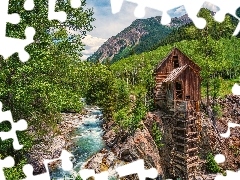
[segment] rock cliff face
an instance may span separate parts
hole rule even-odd
[[[203,172],[207,173],[206,172],[206,166],[204,165],[208,151],[214,154],[212,155],[221,154],[225,155],[226,159],[224,163],[219,164],[223,170],[228,170],[237,171],[240,167],[240,136],[239,132],[240,128],[239,127],[231,128],[231,133],[229,138],[224,138],[219,135],[225,133],[226,133],[228,129],[228,122],[240,124],[240,96],[229,95],[225,97],[217,100],[216,103],[221,107],[219,110],[219,116],[216,120],[216,127],[214,127],[212,120],[204,113],[202,113],[202,125],[201,138],[201,142],[199,146],[200,151],[199,151],[201,158],[203,162]]]
[[[224,98],[217,101],[220,106],[221,106],[222,112],[223,113],[220,113],[221,117],[217,120],[217,128],[219,131],[219,133],[223,133],[227,132],[229,122],[234,123],[240,124],[240,96],[236,96],[230,95]],[[237,128],[231,128],[230,131],[230,137],[228,138],[222,138],[224,142],[225,143],[221,145],[221,149],[223,155],[224,154],[226,158],[226,161],[222,164],[223,168],[236,171],[240,168],[240,127],[235,127]]]
[[[173,18],[171,23],[167,26],[161,25],[161,17],[159,16],[154,17],[146,19],[138,19],[134,21],[130,26],[126,28],[118,34],[108,39],[93,55],[88,58],[88,61],[95,62],[99,62],[101,63],[105,61],[109,61],[113,62],[130,55],[134,53],[140,53],[146,51],[148,51],[161,40],[165,38],[173,29],[192,22],[188,16],[186,15],[177,18]]]
[[[138,159],[144,159],[146,168],[150,168],[153,167],[157,169],[160,175],[164,178],[169,177],[168,170],[169,164],[171,160],[169,155],[171,152],[172,147],[171,146],[173,142],[171,132],[172,125],[171,120],[167,121],[162,119],[167,114],[159,110],[154,112],[149,112],[146,117],[142,122],[141,127],[133,135],[124,133],[124,131],[117,133],[113,130],[114,125],[113,121],[104,125],[105,132],[104,137],[107,147],[108,148],[103,150],[94,156],[85,164],[84,168],[90,168],[95,169],[97,173],[104,171],[109,170],[111,175],[116,175],[115,168],[122,165],[132,162]],[[213,126],[213,122],[207,116],[203,111],[201,114],[202,126],[200,143],[199,144],[199,151],[200,167],[199,177],[207,179],[213,179],[216,175],[207,171],[206,164],[206,157],[208,153],[212,153],[213,155],[220,154],[224,154],[226,158],[225,162],[219,165],[224,170],[230,170],[237,171],[240,167],[240,139],[239,128],[232,128],[230,138],[223,138],[219,135],[227,131],[227,123],[230,122],[240,124],[240,96],[234,96],[230,95],[216,101],[221,106],[222,114],[217,120],[216,127]],[[158,148],[154,139],[153,125],[156,124],[159,129],[163,134],[163,147]]]
[[[136,160],[140,159],[144,159],[145,167],[147,169],[155,167],[160,175],[164,174],[163,173],[161,165],[162,164],[160,155],[157,147],[146,125],[142,123],[141,126],[142,128],[137,129],[134,135],[126,134],[123,132],[116,133],[113,129],[109,130],[110,124],[106,125],[107,130],[103,138],[105,139],[106,144],[109,149],[107,150],[103,150],[97,154],[92,157],[84,166],[84,168],[94,168],[98,173],[107,170],[111,172],[109,173],[113,176],[115,167],[118,167],[122,165],[127,164]],[[129,176],[128,179],[132,179]]]

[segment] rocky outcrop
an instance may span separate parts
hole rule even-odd
[[[204,162],[206,159],[207,153],[212,152],[214,155],[219,154],[224,154],[227,160],[223,163],[219,164],[223,170],[230,170],[237,171],[240,166],[240,136],[239,132],[240,128],[239,127],[231,128],[231,133],[229,138],[224,138],[219,135],[226,132],[228,128],[228,123],[230,122],[240,124],[240,96],[227,95],[227,97],[216,99],[216,104],[220,105],[219,113],[219,117],[216,117],[216,127],[210,118],[209,119],[205,113],[201,113],[202,119],[202,123],[201,140],[199,146],[201,158]],[[203,163],[203,171],[207,171],[206,170]]]
[[[237,96],[229,95],[224,98],[220,99],[217,100],[217,103],[221,106],[222,112],[220,115],[221,116],[217,121],[217,127],[219,131],[219,133],[224,133],[227,131],[229,122],[234,123],[240,124],[240,96]],[[231,128],[230,133],[231,131],[230,137],[225,139],[226,138],[222,138],[224,141],[224,145],[221,149],[226,158],[226,160],[222,165],[225,169],[237,171],[240,167],[240,127],[235,127],[237,128]]]
[[[172,119],[167,117],[169,116],[163,112],[159,110],[154,112],[149,112],[144,120],[142,121],[141,128],[137,129],[134,134],[128,134],[123,131],[116,131],[116,126],[113,121],[103,124],[105,132],[103,137],[106,143],[107,148],[90,158],[84,166],[86,168],[95,169],[97,173],[108,170],[112,176],[116,176],[115,168],[124,164],[129,163],[138,159],[144,159],[146,168],[155,167],[163,177],[168,177],[167,171],[171,160],[169,155],[171,152],[173,142],[171,128],[172,130]],[[231,134],[230,138],[222,138],[219,134],[227,132],[227,123],[231,122],[240,124],[239,115],[240,117],[240,96],[234,96],[230,95],[216,101],[221,107],[220,113],[222,112],[221,117],[217,118],[216,128],[213,124],[212,120],[202,111],[200,117],[201,117],[202,127],[200,135],[200,143],[198,143],[200,164],[199,171],[197,175],[198,179],[209,179],[213,180],[216,175],[208,172],[206,168],[206,160],[207,154],[211,152],[213,155],[220,154],[224,154],[226,158],[225,162],[219,165],[224,170],[232,170],[237,171],[240,166],[240,139],[239,128],[231,129]],[[159,149],[154,141],[154,134],[153,129],[154,123],[163,134],[163,142],[164,146]]]
[[[145,30],[144,29],[142,23],[138,22],[137,22],[135,23],[134,23],[129,27],[125,29],[117,35],[110,38],[90,57],[89,56],[88,61],[95,62],[97,61],[101,63],[106,59],[111,60],[115,57],[114,56],[118,54],[122,51],[128,47],[131,47],[137,45],[142,37],[149,33]]]
[[[134,134],[127,134],[122,131],[117,133],[114,129],[114,123],[108,123],[105,127],[111,126],[111,129],[105,129],[105,133],[103,137],[106,143],[108,150],[105,149],[100,152],[92,157],[87,162],[84,166],[84,168],[93,168],[97,173],[107,170],[113,175],[115,174],[114,169],[119,166],[135,161],[139,159],[144,159],[145,164],[145,168],[148,169],[153,167],[157,169],[158,173],[162,175],[163,173],[161,165],[161,160],[158,149],[147,127],[142,123],[140,128],[137,129]]]
[[[109,177],[117,177],[117,175],[116,168],[121,166],[127,163],[123,161],[122,161],[116,157],[116,155],[112,152],[106,149],[102,149],[101,151],[93,156],[86,162],[81,166],[85,169],[94,169],[97,174],[102,172],[104,171],[108,171],[109,175]]]
[[[134,21],[130,26],[126,28],[115,36],[112,37],[107,40],[93,55],[88,58],[88,61],[93,62],[97,62],[97,61],[101,63],[106,60],[111,61],[117,61],[118,59],[127,57],[133,53],[139,54],[139,53],[151,50],[154,46],[166,37],[175,28],[177,28],[187,24],[191,23],[192,21],[187,14],[179,17],[172,18],[171,24],[164,26],[161,23],[161,16],[158,16],[146,19],[138,19]]]

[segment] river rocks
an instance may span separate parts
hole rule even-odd
[[[111,148],[116,144],[118,140],[118,136],[117,136],[116,132],[112,131],[114,130],[110,130],[106,132],[105,133],[103,137],[103,138],[105,141],[107,146]]]
[[[117,133],[113,130],[109,130],[104,134],[103,138],[108,146],[109,147],[110,147],[112,152],[116,155],[117,158],[127,163],[133,162],[134,161],[138,159],[144,159],[145,164],[147,169],[148,168],[154,167],[158,170],[159,174],[162,174],[161,162],[161,158],[160,158],[158,149],[148,130],[146,126],[143,123],[141,124],[142,128],[138,128],[133,135],[128,134],[124,131]]]
[[[42,137],[44,138],[40,140],[35,140],[39,142],[33,146],[31,150],[27,155],[29,164],[33,165],[34,170],[34,174],[40,174],[45,172],[46,171],[42,161],[45,159],[54,159],[59,157],[63,149],[67,150],[71,148],[73,142],[69,140],[71,140],[70,136],[70,132],[77,127],[82,123],[82,115],[77,113],[62,113],[62,120],[59,124],[57,128],[59,131],[59,133],[55,134],[52,132]],[[50,169],[60,165],[59,162],[58,163],[54,163],[50,164]]]
[[[117,174],[115,170],[116,168],[125,164],[127,164],[123,161],[122,161],[116,157],[114,153],[108,150],[104,149],[98,153],[93,156],[86,162],[82,165],[82,169],[94,169],[96,173],[100,173],[104,171],[108,171],[109,175],[109,177],[117,177]]]
[[[220,133],[224,133],[227,131],[229,122],[234,123],[240,124],[240,96],[229,95],[224,98],[220,99],[217,100],[217,103],[221,106],[222,110],[222,117],[218,118],[217,125],[217,127]],[[226,138],[221,138],[224,139],[224,143],[221,148],[221,149],[223,153],[226,157],[226,162],[222,164],[223,167],[229,169],[227,170],[232,170],[237,171],[240,167],[240,132],[240,127],[235,127],[237,128],[231,128],[230,133],[231,131],[230,137],[225,139]]]

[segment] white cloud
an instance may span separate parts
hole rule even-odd
[[[202,7],[205,8],[206,8],[214,12],[220,11],[219,10],[220,8],[219,7],[212,4],[208,2],[205,2]]]
[[[106,39],[95,37],[92,36],[88,34],[82,41],[85,46],[85,50],[82,51],[83,57],[80,58],[82,59],[86,59],[96,51],[97,51],[97,50],[106,40]]]
[[[91,24],[97,28],[94,28],[92,32],[88,32],[89,35],[83,40],[83,43],[86,44],[85,50],[83,52],[85,58],[93,53],[109,38],[116,35],[131,24],[136,18],[134,15],[134,11],[137,5],[130,2],[124,1],[120,12],[116,14],[112,14],[111,10],[110,1],[108,0],[87,0],[87,7],[93,8],[95,21]],[[184,6],[180,6],[169,11],[168,12],[171,17],[178,17],[186,14]],[[145,15],[144,19],[150,17],[161,16],[163,12],[148,8],[147,8],[145,10],[146,15]],[[205,2],[203,6],[204,7],[216,12],[219,8],[210,3]]]
[[[86,46],[97,46],[104,43],[106,40],[106,39],[96,37],[92,37],[94,36],[88,34],[82,41]]]
[[[180,7],[175,8],[169,11],[168,12],[171,17],[177,17],[187,14],[186,10],[185,10],[184,6],[180,6]]]
[[[96,28],[92,31],[88,33],[92,35],[92,36],[99,37],[107,39],[111,37],[116,35],[131,24],[136,18],[134,15],[134,11],[137,6],[136,4],[128,2],[125,1],[122,7],[120,12],[116,14],[112,14],[110,3],[109,6],[100,7],[96,7],[98,6],[93,7],[94,12],[94,16],[96,20],[93,24]],[[147,7],[145,11],[146,13],[144,19],[147,18],[151,17],[160,16],[162,15],[162,12],[148,8]]]

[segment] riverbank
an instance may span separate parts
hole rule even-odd
[[[115,131],[117,125],[112,121],[108,122],[104,122],[103,127],[104,131],[103,138],[106,144],[106,148],[103,149],[99,152],[90,158],[88,160],[83,166],[84,169],[94,169],[96,173],[100,173],[104,171],[108,171],[110,179],[119,179],[118,175],[116,172],[116,168],[130,163],[139,159],[144,159],[145,169],[156,168],[159,175],[157,179],[161,179],[163,172],[162,165],[162,160],[159,154],[159,150],[150,133],[151,127],[149,129],[147,122],[141,122],[141,128],[137,128],[134,134],[128,134],[123,131]],[[121,178],[125,180],[138,179],[137,175],[131,175],[123,178]]]
[[[78,172],[82,169],[84,163],[92,156],[101,150],[105,147],[105,144],[102,138],[103,131],[102,126],[102,114],[101,110],[97,107],[86,107],[85,110],[84,115],[81,114],[81,119],[79,123],[77,123],[73,131],[69,134],[68,139],[68,141],[70,145],[67,150],[74,156],[72,160],[73,164],[73,169],[69,171],[65,171],[61,168],[61,164],[60,163],[51,171],[52,167],[50,170],[50,175],[51,179],[55,179],[62,180],[66,178],[73,178],[78,176]]]
[[[71,135],[77,128],[83,124],[83,120],[82,119],[86,117],[88,112],[88,108],[84,108],[81,113],[61,113],[61,119],[62,117],[61,123],[57,125],[56,129],[59,130],[57,134],[52,133],[45,135],[41,140],[40,139],[38,144],[34,145],[31,150],[27,155],[28,159],[28,163],[32,165],[34,169],[34,174],[41,174],[45,172],[46,172],[43,162],[44,159],[54,159],[59,157],[63,149],[68,150],[66,151],[71,151],[74,145],[74,141],[72,141],[71,136]],[[55,162],[49,165],[50,172],[61,164],[59,162]]]

